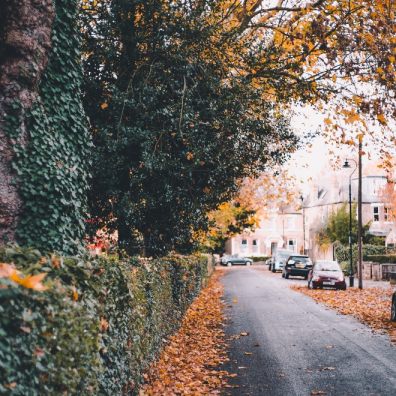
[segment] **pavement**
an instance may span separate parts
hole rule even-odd
[[[230,362],[223,368],[238,375],[230,381],[234,388],[227,388],[223,395],[272,395],[276,396],[309,395],[366,396],[383,395],[396,396],[396,347],[392,345],[387,335],[378,334],[351,317],[342,315],[313,301],[308,297],[288,288],[291,283],[307,284],[302,280],[288,280],[281,278],[281,274],[272,274],[264,266],[218,268],[225,273],[221,280],[224,284],[227,322],[225,329],[230,348],[229,352]]]

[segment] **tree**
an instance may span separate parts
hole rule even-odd
[[[349,244],[349,210],[347,204],[343,204],[339,209],[331,213],[324,228],[318,232],[317,238],[320,245],[323,245],[331,243],[338,242],[345,246]],[[370,222],[363,226],[363,243],[383,245],[385,240],[374,236],[369,233],[370,226]],[[356,216],[352,216],[352,244],[357,244],[357,234],[358,222]],[[352,204],[352,212],[356,214],[356,204]]]
[[[3,241],[14,241],[46,250],[74,253],[82,243],[85,231],[86,205],[90,158],[89,159],[90,142],[85,115],[81,103],[81,63],[79,47],[79,36],[77,0],[35,1],[11,1],[7,3],[1,35],[2,72],[0,86],[0,134],[2,149],[0,172],[1,191],[0,196],[0,236]]]
[[[34,1],[6,0],[2,6],[2,12],[0,16],[0,242],[15,240],[15,232],[22,208],[22,202],[16,181],[16,174],[12,164],[15,154],[12,146],[16,143],[7,132],[8,115],[17,104],[20,108],[20,119],[18,120],[21,131],[18,141],[22,146],[27,146],[28,136],[24,115],[32,106],[37,96],[37,87],[47,62],[49,49],[51,45],[50,38],[54,15],[54,8],[51,0],[43,1],[39,3]]]
[[[365,113],[384,125],[385,109],[392,102],[381,64],[386,64],[387,81],[393,81],[393,65],[390,53],[394,47],[391,34],[394,6],[384,1],[295,1],[289,4],[281,0],[274,7],[266,7],[264,1],[226,1],[174,2],[154,0],[144,2],[136,1],[84,2],[85,58],[85,107],[90,117],[97,153],[91,205],[92,214],[98,226],[105,225],[118,230],[120,243],[130,251],[142,246],[157,253],[176,247],[183,250],[189,246],[191,233],[207,224],[206,213],[236,193],[237,179],[260,171],[283,160],[287,152],[293,149],[293,138],[280,114],[281,106],[288,106],[291,102],[324,104],[333,101],[339,107],[337,112],[348,123],[365,122],[361,115]],[[348,136],[336,120],[329,118],[327,124],[332,135],[342,142],[354,142],[355,136]],[[370,100],[371,92],[365,87],[369,77],[376,85],[375,99]],[[373,43],[379,32],[382,39],[380,52]]]
[[[274,164],[282,162],[296,145],[296,138],[274,104],[263,99],[266,95],[262,88],[253,85],[242,75],[238,75],[238,65],[232,57],[240,50],[250,56],[238,38],[227,38],[218,18],[211,20],[211,9],[218,17],[217,2],[204,2],[193,5],[182,2],[173,3],[154,0],[148,2],[132,1],[127,3],[118,1],[96,7],[92,21],[86,22],[85,58],[85,108],[91,119],[96,152],[91,200],[91,212],[99,227],[106,225],[109,230],[117,230],[120,246],[130,253],[142,252],[147,255],[162,254],[171,249],[186,251],[191,250],[194,232],[208,227],[207,213],[231,198],[237,191],[239,180],[247,176],[253,176]],[[224,57],[228,53],[231,59]]]

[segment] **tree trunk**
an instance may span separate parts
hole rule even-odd
[[[17,145],[26,146],[28,139],[24,116],[25,112],[31,107],[35,100],[41,75],[46,66],[51,42],[51,29],[54,17],[54,9],[52,0],[5,0],[1,6],[0,21],[0,243],[15,240],[15,231],[21,210],[22,204],[18,191],[16,176],[12,167],[12,163],[14,156],[13,146]],[[9,122],[12,116],[13,124]]]

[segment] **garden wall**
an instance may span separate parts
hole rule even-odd
[[[155,260],[142,260],[135,258],[120,261],[115,258],[94,257],[43,257],[38,251],[18,248],[2,248],[0,252],[0,263],[13,263],[21,272],[16,279],[2,275],[0,279],[0,394],[23,395],[63,394],[112,395],[136,394],[144,372],[159,352],[167,337],[177,329],[184,313],[208,277],[208,256],[181,256],[175,255]],[[27,276],[46,272],[44,283],[48,290],[38,291],[31,288],[34,282],[26,282]],[[25,279],[24,287],[14,280]]]

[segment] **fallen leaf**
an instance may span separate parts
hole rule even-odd
[[[326,392],[324,391],[318,390],[314,390],[310,392],[312,393],[311,394],[312,396],[317,395],[326,395]]]
[[[349,288],[345,291],[327,290],[312,290],[300,286],[294,285],[290,287],[294,290],[309,296],[317,302],[325,305],[335,310],[341,314],[353,316],[361,322],[366,324],[371,327],[374,331],[379,332],[387,331],[393,341],[393,327],[392,323],[389,319],[390,315],[390,307],[391,297],[393,292],[392,288],[385,288],[369,287],[362,290],[357,288]],[[328,345],[324,347],[329,350],[335,346]]]
[[[248,356],[252,355],[252,352],[244,352],[244,355],[250,355]]]
[[[47,275],[47,273],[43,273],[36,275],[31,275],[24,277],[18,272],[11,274],[9,278],[16,283],[26,288],[32,289],[36,291],[43,291],[47,290],[47,287],[42,284],[41,282]]]
[[[249,334],[249,332],[241,332],[240,335],[243,336],[248,336]]]
[[[226,341],[224,330],[224,318],[223,311],[225,304],[222,300],[223,294],[223,287],[219,281],[220,273],[215,273],[211,278],[207,287],[203,289],[187,311],[178,332],[169,338],[158,360],[152,364],[145,377],[145,384],[141,387],[140,395],[152,396],[157,395],[214,395],[219,394],[221,389],[235,386],[227,384],[227,379],[237,377],[235,373],[231,374],[224,370],[219,369],[224,362],[228,361]],[[229,338],[228,340],[240,338],[239,334]]]
[[[101,331],[104,332],[108,330],[109,326],[109,325],[108,321],[104,318],[102,317],[100,320],[100,324],[99,326]]]
[[[335,367],[331,367],[332,366],[328,367],[324,367],[319,370],[320,371],[331,371],[335,370]]]

